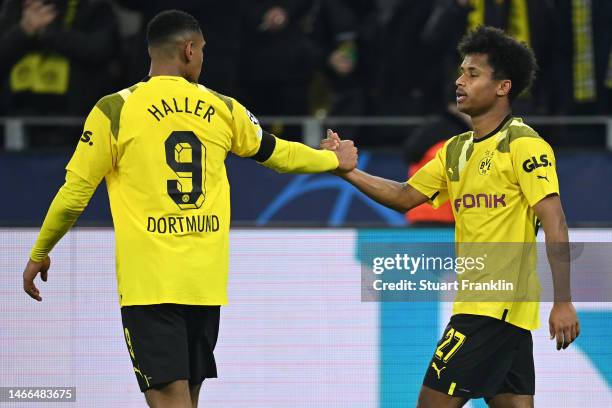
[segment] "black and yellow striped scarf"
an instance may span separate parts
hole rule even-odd
[[[529,45],[531,43],[528,11],[527,0],[471,0],[472,9],[468,16],[468,30],[471,31],[482,25],[490,25],[490,22],[485,21],[487,3],[493,2],[497,7],[509,6],[509,13],[505,31],[514,38]]]
[[[580,103],[591,102],[595,101],[597,97],[594,60],[593,36],[592,29],[591,0],[572,0],[573,55],[573,88],[574,100]]]

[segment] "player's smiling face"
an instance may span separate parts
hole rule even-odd
[[[500,94],[500,87],[503,80],[495,79],[493,69],[488,62],[488,58],[486,54],[468,54],[464,59],[460,68],[460,75],[456,82],[456,101],[458,110],[473,117],[481,114],[489,110],[496,103],[498,96],[505,96]]]

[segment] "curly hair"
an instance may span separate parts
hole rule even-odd
[[[481,26],[465,35],[459,43],[458,50],[463,57],[470,54],[484,54],[488,56],[488,62],[493,70],[493,78],[498,79],[510,79],[512,86],[509,95],[510,103],[524,91],[529,88],[534,79],[537,68],[537,61],[531,48],[505,34],[502,30],[491,27]]]

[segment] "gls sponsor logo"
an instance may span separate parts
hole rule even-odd
[[[454,199],[454,207],[457,213],[461,207],[466,209],[473,208],[491,208],[506,207],[505,198],[505,194],[498,195],[493,193],[493,195],[489,194],[480,193],[475,195],[471,194],[465,194],[460,198]]]
[[[90,145],[90,146],[93,145],[93,141],[91,141],[92,132],[90,131],[84,131],[83,135],[81,136],[80,141],[81,141]]]
[[[541,154],[538,161],[535,156],[534,156],[522,163],[522,167],[525,172],[529,173],[538,168],[552,166],[551,161],[550,163],[546,154]]]

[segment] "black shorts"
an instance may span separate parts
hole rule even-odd
[[[478,398],[489,399],[499,394],[508,393],[523,395],[535,395],[535,376],[533,356],[533,346],[531,332],[501,320],[479,315],[459,314],[453,316],[448,324],[429,364],[423,383],[426,387],[451,395],[467,399]]]
[[[200,383],[206,378],[217,378],[217,373],[215,359],[213,353],[218,338],[220,306],[202,306],[171,304],[155,304],[157,305],[125,306],[121,308],[124,335],[141,392],[144,392],[150,388],[155,388],[177,380],[186,379],[192,384]]]

